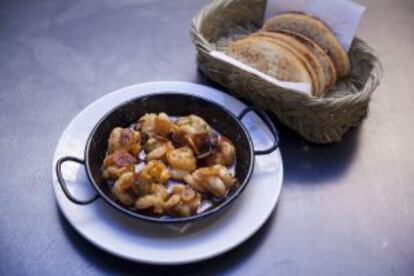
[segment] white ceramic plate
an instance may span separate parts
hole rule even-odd
[[[283,173],[282,159],[279,150],[265,156],[256,156],[255,170],[249,183],[241,196],[222,213],[181,227],[171,227],[139,221],[125,215],[111,207],[101,199],[84,206],[77,205],[68,200],[62,191],[55,173],[55,162],[61,157],[69,155],[83,159],[84,149],[89,133],[101,117],[114,107],[134,97],[155,93],[178,92],[193,94],[212,100],[224,106],[236,115],[246,106],[233,97],[212,88],[196,84],[183,82],[153,82],[130,86],[111,93],[92,103],[76,116],[63,133],[56,149],[53,162],[53,186],[58,205],[69,222],[82,236],[98,247],[115,255],[134,261],[156,264],[183,264],[207,259],[223,253],[237,246],[249,238],[263,225],[274,209],[278,200],[282,185]],[[84,168],[76,164],[68,162],[63,165],[63,175],[71,192],[78,198],[89,198],[94,192],[87,178]],[[256,149],[263,149],[271,146],[273,138],[262,120],[255,113],[251,113],[242,120],[249,131]]]

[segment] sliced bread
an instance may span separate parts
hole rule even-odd
[[[350,61],[347,52],[342,47],[330,29],[323,22],[316,18],[311,16],[299,13],[286,13],[284,14],[278,15],[270,19],[265,22],[262,29],[266,31],[286,31],[298,33],[309,38],[319,44],[320,46],[332,60],[335,66],[337,73],[337,79],[346,76],[350,70]]]
[[[300,59],[285,47],[262,38],[249,36],[243,39],[235,41],[229,44],[227,49],[226,54],[270,76],[282,81],[295,82],[301,82],[312,83],[312,79],[306,67]]]

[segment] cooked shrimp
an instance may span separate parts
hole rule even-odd
[[[181,145],[188,146],[193,150],[196,155],[200,154],[206,146],[206,144],[209,149],[211,140],[210,139],[211,128],[204,120],[199,117],[195,115],[191,115],[186,117],[180,117],[176,122],[176,126],[173,138],[175,142]]]
[[[172,179],[176,180],[180,180],[184,179],[184,177],[190,174],[191,174],[191,172],[186,170],[179,170],[172,168],[170,168],[169,171]]]
[[[137,159],[125,150],[117,150],[112,153],[105,158],[103,163],[104,167],[103,176],[104,178],[112,180],[116,180],[123,174],[129,172],[134,172],[135,168],[135,164],[137,163]]]
[[[141,137],[139,132],[133,130],[128,128],[124,128],[116,127],[112,131],[108,140],[108,153],[110,154],[116,150],[123,149],[127,151],[136,157],[138,155],[141,149],[140,143],[141,141]]]
[[[167,137],[171,132],[172,134],[174,127],[174,125],[170,118],[169,118],[167,114],[163,113],[157,114],[159,115],[153,113],[149,114],[146,114],[139,119],[137,124],[137,128],[144,133],[150,137],[151,137],[157,134],[163,137]]]
[[[155,133],[155,119],[157,116],[157,115],[153,113],[148,113],[150,114],[146,114],[139,118],[137,123],[136,128],[142,132],[143,133],[149,136],[153,136]]]
[[[163,184],[167,182],[170,177],[170,174],[165,164],[160,161],[156,160],[152,160],[136,175],[136,180],[141,182],[142,183],[158,183]]]
[[[192,115],[178,118],[175,122],[165,113],[149,113],[139,118],[137,123],[128,128],[117,127],[113,129],[108,140],[107,156],[103,163],[103,177],[114,182],[107,181],[112,194],[121,204],[133,210],[155,215],[168,215],[180,217],[188,217],[209,208],[205,203],[200,209],[202,199],[224,198],[237,183],[237,179],[225,168],[235,162],[236,148],[229,139],[220,136],[200,116]],[[180,181],[185,184],[168,183],[169,179]],[[141,156],[141,145],[145,152],[145,161],[143,153]],[[209,167],[197,167],[201,165]]]
[[[173,145],[170,141],[166,139],[162,139],[161,137],[152,137],[147,140],[147,141],[144,147],[145,152],[147,153],[146,160],[157,160],[166,161],[166,154],[170,151],[174,149]]]
[[[170,133],[172,133],[174,128],[174,124],[171,120],[168,115],[164,113],[160,113],[155,119],[155,126],[154,124],[155,129],[155,133],[163,137],[167,137]]]
[[[182,148],[175,149],[167,153],[167,159],[168,163],[172,166],[172,168],[179,170],[192,171],[196,169],[196,163],[197,161],[193,154],[192,150],[190,148],[186,147],[180,147]]]
[[[185,217],[196,213],[198,208],[201,203],[201,195],[190,187],[182,184],[175,184],[172,189],[172,194],[168,200],[164,203],[164,209],[168,214]]]
[[[190,175],[184,177],[184,181],[193,187],[193,188],[202,193],[208,193],[212,194],[217,197],[224,197],[227,193],[237,182],[236,178],[233,177],[227,169],[227,168],[221,165],[214,165],[214,166],[202,168],[195,171]]]
[[[111,190],[114,196],[123,204],[129,206],[133,205],[137,197],[134,193],[133,188],[134,179],[134,175],[131,171],[126,173],[122,174],[119,178],[115,183]]]
[[[199,134],[207,134],[209,133],[211,129],[209,125],[201,118],[198,116],[194,115],[190,115],[185,117],[180,117],[175,123],[178,129],[190,135]]]
[[[168,193],[164,185],[156,183],[150,183],[137,180],[137,181],[134,182],[133,190],[138,197],[151,194],[159,194],[163,196],[161,197],[168,197]],[[135,177],[135,181],[138,178],[136,177]]]
[[[146,195],[137,199],[136,203],[135,204],[136,208],[140,210],[152,208],[152,212],[158,214],[162,214],[163,212],[163,205],[164,203],[162,199],[154,195]]]
[[[145,194],[142,195],[136,200],[135,205],[137,209],[147,209],[151,208],[152,213],[160,214],[164,213],[164,204],[168,197],[168,193],[166,189],[163,185],[153,183],[148,185],[144,184],[139,184],[136,186],[143,185],[147,186],[145,189]]]
[[[230,140],[222,136],[220,136],[218,140],[218,146],[212,154],[206,158],[206,163],[208,166],[212,166],[217,164],[225,166],[229,166],[232,165],[235,159],[235,153],[236,153],[234,145],[232,144]]]

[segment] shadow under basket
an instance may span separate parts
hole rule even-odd
[[[255,75],[214,57],[209,54],[212,50],[224,51],[229,42],[239,39],[259,29],[263,25],[266,0],[216,0],[203,8],[193,20],[191,31],[192,39],[197,51],[197,60],[200,71],[209,78],[223,86],[237,96],[248,99],[257,105],[275,114],[281,122],[296,131],[306,139],[315,143],[326,143],[339,142],[344,134],[352,127],[357,126],[366,115],[371,95],[380,82],[382,75],[382,66],[373,49],[362,40],[358,38],[354,39],[349,53],[351,64],[351,71],[348,76],[338,81],[334,87],[330,89],[326,96],[321,98],[310,97],[275,85]]]

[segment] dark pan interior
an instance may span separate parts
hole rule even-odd
[[[167,93],[169,94],[155,94],[138,98],[130,101],[116,108],[107,114],[97,125],[89,138],[86,150],[85,157],[87,164],[87,170],[96,189],[108,197],[107,200],[112,198],[110,191],[106,182],[101,175],[101,168],[105,155],[107,147],[107,140],[113,128],[118,127],[126,127],[136,122],[138,118],[147,113],[157,113],[164,112],[172,116],[183,116],[194,114],[201,117],[216,130],[221,134],[229,138],[236,145],[236,162],[235,173],[240,182],[240,186],[232,191],[222,203],[213,209],[219,209],[221,205],[225,205],[226,201],[230,200],[233,194],[238,193],[238,190],[242,189],[250,176],[253,164],[253,154],[251,141],[245,129],[237,118],[231,115],[221,107],[207,100],[197,97],[188,95]],[[128,209],[119,204],[114,203],[119,207],[128,213],[130,213]]]

